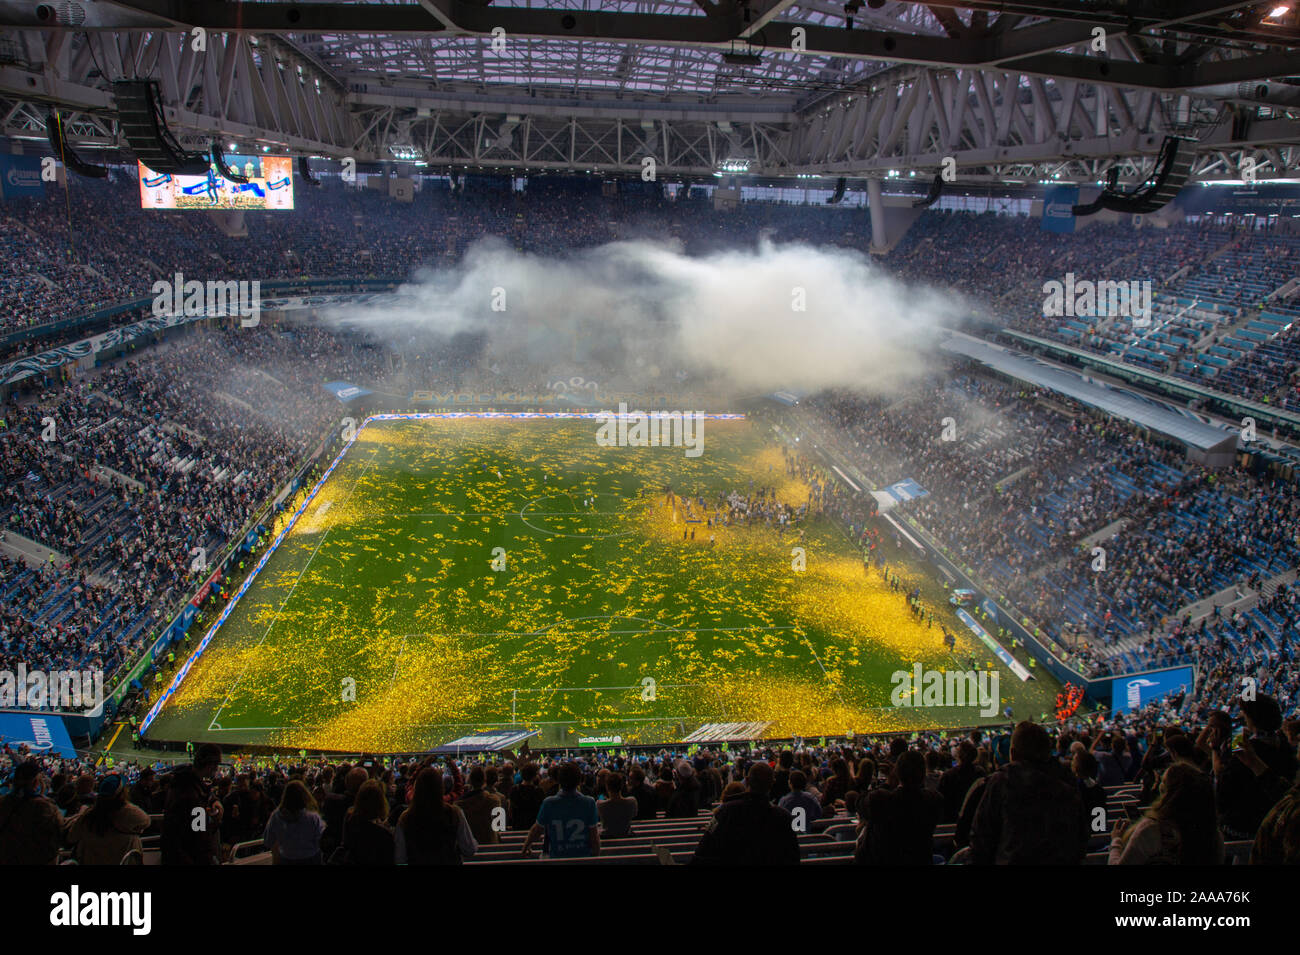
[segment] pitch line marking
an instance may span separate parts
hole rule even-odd
[[[306,572],[334,528],[330,526],[321,537],[307,562],[297,576],[292,587],[280,605],[254,650],[260,649],[275,624],[280,618],[284,607],[293,595]],[[210,722],[209,731],[219,727],[217,720],[245,675],[252,660],[245,666],[228,692]],[[373,463],[377,454],[377,448],[368,460],[364,468],[350,489],[343,503],[346,504]]]
[[[566,496],[573,501],[573,492],[558,491],[548,494],[540,495],[525,503],[521,508],[518,516],[529,527],[539,532],[552,536],[584,540],[602,540],[628,536],[635,532],[632,529],[621,532],[602,534],[570,534],[539,527],[531,522],[525,512],[536,502],[555,497]],[[557,516],[570,516],[581,517],[588,513],[597,516],[614,516],[627,517],[616,512],[586,511],[576,510],[572,513],[562,512]],[[549,512],[534,512],[534,516],[544,516]]]
[[[629,635],[661,632],[684,633],[783,632],[798,629],[793,626],[754,627],[684,628],[663,625],[646,628],[605,631],[611,635]],[[617,615],[598,615],[558,622],[536,631],[456,632],[439,633],[443,636],[457,637],[538,636],[563,624],[590,620],[613,619],[639,620],[646,623],[655,623],[645,618]],[[502,691],[532,693],[570,691],[589,689],[596,690],[636,689],[639,683],[628,686],[602,687],[574,687],[508,688]],[[245,727],[225,728],[215,722],[215,717],[208,731],[271,731],[289,729],[294,727]],[[411,637],[423,638],[434,635],[426,632],[404,634],[402,646],[389,685],[393,685],[396,675],[398,663]],[[667,684],[667,688],[696,687],[703,684]],[[451,725],[463,726],[476,724],[465,723],[461,724],[425,724],[421,726]],[[296,728],[311,729],[316,727],[297,724]],[[557,724],[570,721],[550,721]]]
[[[512,509],[507,511],[493,512],[429,512],[389,515],[395,517],[514,517],[519,515]],[[529,512],[533,516],[568,516],[575,517],[591,515],[600,516],[618,516],[618,512],[608,511],[596,511],[590,512],[572,511],[564,512]]]
[[[568,692],[573,691],[638,690],[643,687],[639,682],[635,684],[614,686],[565,687],[511,688],[508,692],[517,693]],[[656,684],[657,687],[670,688],[679,688],[706,687],[706,684],[693,683],[691,684]]]
[[[534,721],[493,723],[486,721],[422,724],[409,724],[409,729],[417,730],[444,727],[474,727],[488,725],[510,726],[573,725],[574,720],[553,720],[549,721]],[[318,725],[294,724],[290,726],[211,728],[211,732],[253,732],[257,731],[270,732],[292,730],[313,730],[323,728]],[[693,722],[697,717],[685,716],[666,716],[662,717],[630,718],[619,721],[613,725],[629,723]]]
[[[816,650],[812,643],[805,634],[802,639],[812,654],[815,661],[823,674],[823,677],[829,686],[831,683],[830,678]],[[843,705],[844,701],[842,693],[837,687],[833,692]]]
[[[390,678],[389,685],[390,687],[394,685],[397,676],[401,658],[405,651],[410,634],[404,636],[401,647],[395,661],[393,672]]]
[[[791,631],[799,628],[795,626],[712,627],[675,627],[665,625],[632,629],[609,630],[604,633],[622,635],[663,632],[684,633],[714,633],[747,632],[765,633]],[[640,618],[622,618],[617,615],[577,618],[571,621],[562,621],[534,631],[456,632],[443,631],[411,634],[406,636],[426,637],[435,635],[449,637],[537,636],[568,623],[577,623],[589,620],[612,619],[642,619]]]

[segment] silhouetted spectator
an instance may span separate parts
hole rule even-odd
[[[747,773],[747,790],[744,794],[728,799],[725,793],[712,821],[698,843],[692,861],[699,865],[734,865],[753,866],[798,864],[800,860],[798,843],[789,812],[770,802],[770,791],[774,774],[767,762],[755,762]]]
[[[1009,765],[990,776],[976,812],[971,833],[972,861],[977,864],[1050,865],[1081,863],[1086,853],[1090,829],[1078,789],[1062,778],[1063,769],[1052,756],[1050,739],[1043,728],[1029,721],[1017,724],[1010,740]]]
[[[855,859],[859,864],[882,865],[929,865],[934,863],[933,834],[943,814],[944,797],[925,787],[926,759],[914,749],[900,755],[894,768],[898,784],[894,789],[877,788],[868,795],[867,824],[855,853]]]

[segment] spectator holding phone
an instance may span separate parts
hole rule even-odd
[[[1113,829],[1108,862],[1112,865],[1221,865],[1225,857],[1224,840],[1218,828],[1213,783],[1208,775],[1186,762],[1176,762],[1163,773],[1158,797],[1141,819],[1131,826],[1122,818]]]
[[[1272,696],[1262,694],[1251,700],[1242,701],[1240,707],[1243,724],[1238,746],[1231,746],[1230,725],[1226,723],[1226,714],[1215,713],[1204,735],[1212,756],[1220,820],[1225,834],[1231,839],[1254,839],[1265,816],[1296,779],[1297,765],[1294,749],[1279,734],[1282,724],[1282,708]]]

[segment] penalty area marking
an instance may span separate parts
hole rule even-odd
[[[534,631],[462,632],[439,634],[450,637],[539,636],[562,626],[602,620],[625,620],[651,624],[647,627],[603,631],[608,635],[628,635],[658,633],[759,633],[786,632],[800,629],[794,626],[733,627],[675,627],[633,615],[611,614],[590,616],[561,620]],[[294,724],[290,726],[256,727],[224,727],[216,721],[247,670],[247,665],[227,695],[208,727],[207,732],[271,732],[292,729],[316,729],[315,725]],[[502,690],[515,696],[519,693],[546,693],[627,689],[637,689],[638,685],[612,687],[561,687],[507,688]],[[410,636],[425,637],[433,635],[429,633],[415,634],[409,633],[404,636],[388,685],[392,686],[396,679],[401,657],[405,652]],[[572,719],[511,724],[506,725],[553,725],[572,724]],[[474,726],[480,723],[452,723],[448,724],[412,724],[411,728],[420,729],[438,726]],[[809,641],[803,637],[825,679],[830,680],[819,657]],[[654,717],[623,722],[680,722],[680,718]],[[704,686],[700,684],[664,684],[665,688]],[[262,645],[274,624],[274,619],[257,647]],[[328,530],[317,547],[317,552],[328,535]]]

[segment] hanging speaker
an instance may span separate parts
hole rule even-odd
[[[46,123],[47,138],[54,153],[68,169],[86,178],[105,178],[108,171],[106,167],[92,165],[84,162],[75,154],[67,142],[61,114],[54,110],[47,118]]]
[[[211,144],[211,159],[218,172],[223,178],[236,183],[245,183],[249,181],[248,177],[233,170],[226,162],[220,148],[218,141],[213,140]]]
[[[1107,185],[1093,203],[1073,206],[1072,211],[1075,216],[1086,216],[1103,209],[1124,213],[1141,214],[1151,213],[1163,207],[1180,192],[1189,175],[1195,155],[1195,140],[1176,136],[1167,136],[1163,141],[1153,173],[1135,190],[1128,192],[1118,190],[1118,168],[1112,168],[1108,176]]]
[[[944,182],[942,172],[938,172],[930,186],[927,196],[923,198],[913,201],[912,208],[923,208],[931,206],[939,199],[943,189]]]
[[[154,172],[198,176],[206,175],[209,169],[209,156],[202,154],[187,153],[178,143],[169,129],[164,115],[162,97],[157,81],[145,79],[117,80],[113,84],[119,124],[123,136],[138,159]]]

